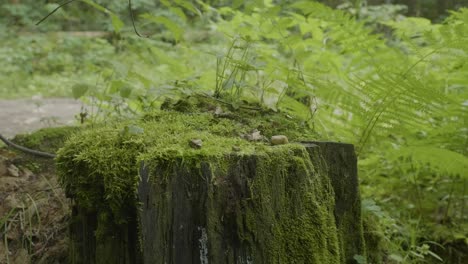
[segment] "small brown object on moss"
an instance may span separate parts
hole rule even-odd
[[[202,147],[202,140],[200,139],[193,139],[189,141],[189,144],[192,148],[199,149]]]
[[[289,142],[287,137],[283,135],[276,135],[271,137],[271,141],[272,145],[279,145],[288,144]]]

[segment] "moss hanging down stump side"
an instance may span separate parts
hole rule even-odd
[[[140,120],[113,123],[75,135],[59,152],[57,158],[58,171],[67,193],[74,200],[73,219],[71,226],[71,259],[73,263],[319,263],[352,263],[354,255],[364,255],[354,152],[352,146],[339,144],[301,143],[272,146],[266,141],[253,142],[245,139],[255,128],[268,138],[273,135],[282,134],[288,136],[290,142],[296,142],[313,137],[303,125],[286,115],[255,112],[221,116],[218,109],[212,112],[206,111],[188,114],[172,111],[164,111],[148,115]],[[190,144],[196,139],[201,141],[201,146]],[[339,158],[329,163],[335,151]]]

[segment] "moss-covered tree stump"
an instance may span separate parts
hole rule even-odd
[[[75,200],[71,225],[71,259],[73,263],[308,263],[353,263],[354,255],[365,255],[360,215],[360,202],[357,182],[356,159],[352,144],[305,142],[297,135],[311,136],[297,128],[290,134],[291,124],[276,125],[275,117],[262,114],[257,123],[246,123],[238,119],[220,118],[210,113],[186,114],[164,111],[137,122],[111,125],[77,134],[58,152],[57,165],[68,196]],[[248,131],[253,125],[268,137],[277,133],[286,134],[294,143],[272,146],[264,142],[251,142],[238,135]],[[203,141],[202,147],[195,147],[189,143],[195,138]],[[275,123],[274,128],[265,124]]]
[[[199,167],[185,164],[180,160],[151,168],[151,160],[142,168],[142,180],[139,187],[139,198],[142,203],[141,218],[141,228],[144,263],[345,263],[356,255],[362,254],[363,246],[356,172],[356,160],[351,145],[315,142],[300,146],[289,146],[273,147],[262,153],[245,156],[233,154],[228,156],[218,164],[210,162],[201,162]]]

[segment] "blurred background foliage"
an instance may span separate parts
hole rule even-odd
[[[82,2],[78,1],[72,4],[68,5],[55,15],[49,19],[48,23],[40,27],[35,27],[34,24],[59,5],[62,1],[44,0],[4,0],[0,5],[0,24],[9,27],[19,27],[25,30],[47,30],[102,31],[110,28],[109,22],[106,18],[106,14],[101,14],[90,6]],[[407,16],[415,16],[427,18],[435,22],[441,21],[448,16],[447,10],[454,10],[467,5],[467,0],[350,0],[321,0],[320,2],[335,8],[351,7],[357,9],[368,6],[383,6],[382,9],[387,5],[398,6],[398,5],[405,6],[401,13]],[[124,0],[117,1],[95,0],[94,2],[105,7],[113,12],[126,22],[130,22],[130,18],[128,12],[128,1]],[[204,3],[217,8],[225,6],[238,7],[248,10],[263,3],[263,1],[254,1],[224,0],[205,0]],[[136,15],[153,10],[163,9],[167,6],[162,2],[172,2],[170,1],[144,0],[132,0],[132,8]],[[293,3],[296,0],[274,0],[274,4],[284,5]],[[198,1],[193,0],[189,1],[178,1],[185,2],[197,3]],[[187,11],[189,16],[196,15]],[[386,12],[382,11],[382,15]]]
[[[364,222],[367,229],[368,259],[355,256],[358,263],[468,263],[468,249],[468,17],[467,0],[294,1],[266,0],[198,1],[178,0],[170,1],[132,0],[132,9],[141,38],[135,34],[127,1],[79,0],[65,6],[37,27],[36,23],[59,5],[56,1],[6,0],[0,4],[0,93],[1,98],[29,97],[35,95],[50,97],[74,97],[83,101],[91,117],[89,121],[102,122],[109,116],[128,118],[158,107],[165,98],[175,99],[199,93],[221,96],[235,106],[246,101],[262,105],[274,111],[283,111],[303,120],[321,139],[354,143],[358,150]]]

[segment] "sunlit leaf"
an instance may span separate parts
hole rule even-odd
[[[117,80],[113,80],[110,82],[109,93],[111,93],[111,94],[119,92],[124,85],[126,85],[126,82],[120,79],[115,79]]]
[[[142,14],[141,17],[151,22],[164,25],[173,35],[174,37],[177,41],[181,40],[183,35],[184,30],[172,20],[167,17],[163,16],[154,16],[148,13],[144,14]]]
[[[111,11],[106,8],[98,4],[91,0],[80,0],[83,2],[89,5],[98,10],[107,14],[110,13],[110,12]]]
[[[120,32],[124,25],[123,21],[116,15],[112,14],[110,14],[113,28],[116,33]]]
[[[120,96],[123,98],[129,98],[132,92],[132,88],[129,86],[127,85],[120,88]]]
[[[187,10],[192,12],[193,13],[198,15],[201,16],[201,12],[195,7],[195,5],[189,1],[183,0],[175,0],[175,3],[180,6]]]
[[[419,147],[404,147],[397,150],[395,154],[407,157],[411,157],[415,163],[418,163],[422,165],[429,165],[442,173],[446,173],[450,175],[458,175],[464,177],[468,177],[468,157],[458,153],[445,149],[435,147],[425,146]]]
[[[187,17],[182,9],[178,7],[171,7],[170,10],[185,22],[187,21]]]
[[[390,254],[389,257],[391,259],[399,263],[403,262],[404,261],[403,257],[402,257],[399,255],[394,254]]]
[[[86,93],[89,89],[89,85],[88,84],[80,83],[72,86],[72,94],[74,99],[78,99],[86,94]]]

